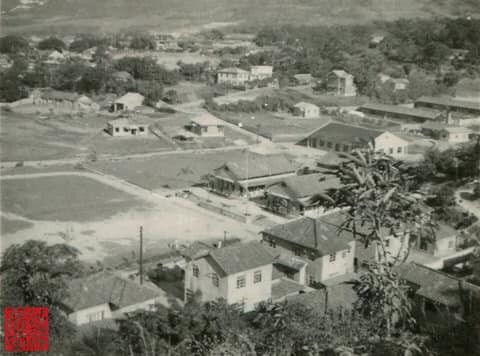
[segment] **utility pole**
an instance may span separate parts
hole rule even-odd
[[[143,226],[140,226],[140,242],[139,261],[139,268],[140,280],[140,284],[143,284]]]

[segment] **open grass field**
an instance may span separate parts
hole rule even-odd
[[[60,177],[46,177],[27,179],[2,180],[1,205],[2,211],[15,214],[33,220],[86,222],[87,221],[100,221],[108,218],[120,212],[136,208],[149,207],[146,203],[128,194],[88,178],[75,176],[62,176]]]
[[[95,169],[107,174],[119,177],[142,187],[153,190],[166,187],[174,189],[178,189],[187,188],[200,182],[203,176],[224,163],[233,160],[243,157],[242,150],[232,150],[230,151],[223,151],[204,153],[199,152],[194,154],[190,153],[179,153],[147,158],[131,159],[127,161],[101,161],[89,164]]]
[[[64,114],[42,116],[35,114],[23,114],[12,112],[2,112],[0,119],[0,160],[5,161],[27,161],[61,159],[76,157],[85,157],[94,152],[98,154],[133,154],[172,149],[172,145],[168,141],[153,135],[146,137],[123,138],[113,137],[103,132],[107,122],[113,118],[112,116],[97,114],[86,114],[82,115]],[[148,119],[152,123],[166,114],[162,113],[157,113]]]
[[[251,132],[257,133],[274,141],[295,141],[300,139],[317,128],[329,121],[330,117],[323,117],[316,119],[287,118],[275,115],[271,112],[261,111],[263,112],[249,113],[219,112],[213,113],[218,117],[226,121],[237,125],[241,123],[243,128]]]
[[[258,238],[258,231],[250,231],[248,227],[241,223],[203,210],[192,203],[176,197],[166,198],[107,177],[89,178],[67,174],[43,177],[25,175],[21,178],[2,179],[1,214],[2,250],[14,243],[21,243],[32,238],[52,243],[66,243],[80,250],[80,259],[93,262],[120,255],[131,255],[138,250],[138,233],[140,225],[144,227],[144,245],[146,250],[164,249],[174,241],[185,241],[221,239],[225,230],[230,235],[248,239]]]

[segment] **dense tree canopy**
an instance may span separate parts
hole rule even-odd
[[[21,36],[15,35],[8,35],[0,38],[0,53],[11,54],[17,54],[21,52],[27,51],[29,49],[29,45],[27,40]]]
[[[43,40],[38,43],[38,48],[41,50],[62,50],[66,49],[66,45],[61,39],[52,36]]]

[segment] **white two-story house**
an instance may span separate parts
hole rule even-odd
[[[308,263],[304,281],[298,281],[301,283],[312,285],[319,282],[322,283],[332,278],[340,277],[353,272],[354,268],[355,245],[353,237],[351,233],[340,228],[344,218],[342,213],[336,212],[317,218],[305,217],[282,224],[274,226],[266,230],[262,231],[262,236],[263,242],[271,247],[279,250],[279,252],[294,255]]]
[[[185,269],[185,301],[190,300],[198,291],[202,302],[213,301],[223,298],[229,304],[237,304],[245,312],[254,310],[257,304],[271,299],[272,283],[272,263],[274,258],[262,244],[258,242],[241,243],[217,249],[205,250],[203,254],[198,254],[187,262]]]

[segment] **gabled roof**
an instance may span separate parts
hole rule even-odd
[[[300,74],[295,74],[293,77],[298,80],[302,81],[307,80],[312,80],[314,79],[312,75],[309,73],[298,73]]]
[[[263,231],[265,233],[289,242],[318,251],[322,256],[348,249],[349,247],[348,243],[354,240],[352,233],[341,228],[344,218],[342,212],[336,212],[316,219],[309,217],[304,217],[282,224],[277,225]]]
[[[229,275],[238,273],[267,265],[273,262],[274,258],[268,250],[259,242],[251,242],[247,243],[240,243],[225,247],[211,250],[206,258],[211,258],[222,271],[225,275]]]
[[[287,297],[288,303],[297,303],[302,304],[310,308],[314,311],[322,314],[327,310],[331,310],[335,311],[339,308],[348,309],[353,309],[355,303],[358,299],[356,292],[352,289],[352,284],[341,283],[308,293]]]
[[[216,173],[221,171],[223,169],[227,170],[235,179],[240,180],[250,179],[262,177],[266,177],[295,172],[297,167],[283,155],[261,155],[253,153],[248,153],[248,160],[245,153],[235,161],[231,161],[223,165],[215,170]],[[248,162],[248,169],[247,166],[247,160]]]
[[[238,68],[232,67],[228,67],[230,68],[225,68],[217,71],[217,73],[234,74],[249,74],[249,72],[245,70]]]
[[[148,125],[148,123],[140,118],[136,117],[123,117],[108,121],[108,123],[114,126],[119,126],[138,125]]]
[[[223,125],[222,121],[216,117],[208,113],[204,113],[191,119],[192,122],[201,126],[216,126]]]
[[[316,105],[311,103],[305,102],[300,102],[296,104],[295,103],[294,107],[299,108],[311,108],[318,109],[320,108]]]
[[[45,89],[47,90],[42,90],[40,95],[42,99],[51,100],[58,100],[75,101],[82,96],[77,93],[76,93],[61,91],[50,89]]]
[[[110,272],[101,272],[89,276],[72,280],[67,283],[68,285],[69,298],[63,303],[74,311],[80,310],[108,303],[117,308],[122,308],[156,298],[164,296],[165,292],[151,283],[145,282],[141,285],[132,281],[120,277]]]
[[[435,111],[418,109],[419,108],[411,108],[402,106],[381,104],[379,103],[366,103],[356,110],[363,112],[362,111],[368,110],[366,111],[374,111],[388,113],[404,115],[409,116],[416,117],[428,120],[433,120],[439,116],[439,113]]]
[[[138,93],[130,92],[127,93],[116,100],[115,99],[115,103],[127,103],[127,104],[132,100],[136,101],[137,100],[143,100],[144,98],[144,96]]]
[[[462,292],[469,293],[474,293],[480,297],[480,287],[451,276],[444,273],[413,262],[412,262],[411,263],[402,265],[397,268],[397,272],[401,278],[412,284],[417,286],[416,294],[430,300],[446,306],[458,307],[462,305],[462,300],[466,295],[462,296]]]
[[[356,144],[367,144],[385,132],[383,131],[340,123],[336,122],[329,122],[312,133],[307,137],[322,138],[332,142]]]
[[[415,104],[429,104],[442,106],[446,108],[448,107],[457,108],[476,110],[480,111],[480,102],[467,101],[463,100],[457,100],[453,98],[449,97],[430,97],[424,96],[416,100]]]
[[[337,77],[342,78],[350,78],[354,76],[352,75],[347,72],[343,70],[333,70],[331,73],[335,74]]]
[[[309,197],[319,193],[324,192],[330,189],[339,187],[340,183],[339,179],[335,177],[326,177],[322,174],[308,174],[306,175],[294,176],[286,178],[280,182],[274,184],[267,188],[266,191],[273,194],[286,194],[293,199],[299,199]]]

